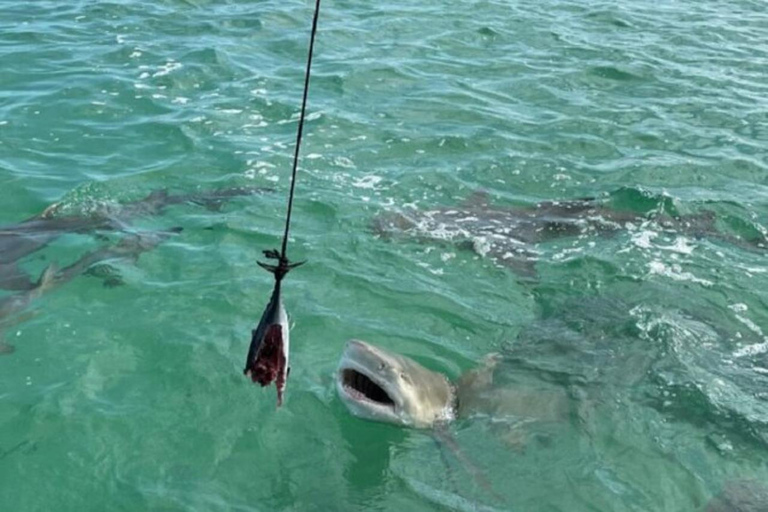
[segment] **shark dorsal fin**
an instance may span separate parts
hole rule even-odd
[[[57,202],[52,204],[45,208],[43,212],[40,213],[37,217],[41,219],[50,219],[55,217],[61,207],[61,202]]]

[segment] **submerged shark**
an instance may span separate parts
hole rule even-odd
[[[0,354],[8,354],[14,352],[14,347],[8,343],[3,341],[3,332],[12,325],[19,323],[28,318],[27,314],[30,306],[34,301],[45,293],[64,285],[73,279],[86,273],[97,264],[109,261],[120,260],[135,262],[141,254],[152,250],[165,241],[174,234],[180,232],[182,228],[175,228],[168,231],[132,234],[124,238],[118,243],[89,252],[70,265],[58,270],[55,265],[48,266],[32,288],[0,299]]]
[[[604,201],[592,198],[563,201],[548,201],[529,206],[511,207],[493,206],[487,193],[477,192],[458,206],[424,210],[392,211],[383,213],[374,219],[372,228],[376,235],[388,239],[404,237],[419,241],[446,242],[471,249],[483,256],[489,257],[499,264],[510,268],[521,277],[532,278],[536,276],[535,265],[540,255],[536,245],[561,238],[611,234],[638,227],[648,222],[661,231],[678,233],[695,238],[705,237],[724,241],[746,248],[768,248],[768,237],[761,232],[753,241],[718,231],[714,211],[704,211],[689,215],[673,215],[655,212],[644,214],[631,211],[613,209]]]
[[[19,268],[18,261],[43,247],[65,233],[90,233],[102,230],[122,230],[133,220],[140,217],[159,215],[169,206],[181,204],[195,204],[214,210],[218,209],[227,201],[236,197],[260,194],[270,190],[254,187],[232,187],[186,194],[172,195],[166,190],[154,191],[143,199],[118,205],[102,205],[85,215],[68,215],[63,212],[64,207],[58,203],[52,205],[40,214],[16,224],[0,227],[0,288],[11,290],[31,290],[37,286],[24,271]]]

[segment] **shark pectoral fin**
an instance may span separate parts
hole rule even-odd
[[[164,201],[168,198],[169,194],[168,189],[159,189],[151,192],[144,200],[148,202],[151,201]]]
[[[472,476],[475,483],[489,494],[497,503],[502,504],[506,501],[501,495],[497,493],[483,471],[482,471],[471,461],[458,444],[450,432],[446,430],[443,425],[438,425],[433,432],[433,438],[437,444],[446,469],[449,473],[450,479],[455,483],[450,464],[443,451],[443,447],[449,449],[459,463],[463,466],[464,470]]]
[[[24,271],[15,263],[4,264],[0,264],[0,288],[15,291],[25,291],[33,289],[35,287],[35,283],[30,278],[29,274]]]
[[[199,197],[189,197],[186,202],[190,204],[203,207],[209,211],[215,212],[219,212],[222,210],[223,206],[227,199],[221,198]]]
[[[39,278],[35,288],[41,292],[45,291],[50,288],[55,284],[57,274],[59,271],[59,266],[55,263],[51,263],[44,270]]]
[[[209,211],[215,212],[219,212],[223,209],[224,201],[220,199],[206,199],[200,201],[201,205]]]
[[[119,270],[113,266],[108,264],[96,264],[87,269],[84,274],[90,277],[94,277],[102,280],[104,288],[105,287],[111,288],[124,285],[125,283]]]

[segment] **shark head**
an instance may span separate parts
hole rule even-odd
[[[340,360],[336,376],[337,391],[340,397],[352,414],[365,419],[419,428],[432,427],[436,422],[450,420],[453,416],[454,390],[445,376],[424,367],[412,359],[357,340],[349,340]]]

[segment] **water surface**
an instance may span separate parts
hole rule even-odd
[[[285,406],[276,412],[274,390],[254,387],[240,375],[251,331],[270,293],[270,276],[254,265],[261,251],[279,244],[312,6],[308,1],[5,2],[0,10],[0,224],[20,222],[59,200],[68,213],[88,213],[96,205],[136,200],[161,187],[180,192],[239,185],[274,187],[277,193],[233,200],[218,211],[178,205],[160,217],[137,219],[133,229],[186,228],[134,264],[116,261],[126,285],[107,289],[96,278],[82,277],[42,297],[3,334],[18,350],[0,359],[0,501],[6,510],[200,510],[585,510],[617,511],[700,510],[728,481],[768,481],[768,277],[765,251],[636,223],[612,237],[574,237],[543,244],[533,283],[462,245],[380,240],[369,227],[378,213],[458,205],[476,190],[487,190],[496,206],[529,206],[541,201],[595,197],[637,213],[680,215],[713,210],[720,231],[752,241],[765,235],[768,224],[768,19],[762,2],[747,0],[667,3],[549,0],[533,4],[508,1],[326,2],[321,16],[290,254],[310,261],[286,280],[285,303],[294,321],[292,367]],[[459,420],[450,431],[501,497],[492,496],[426,434],[350,418],[334,394],[333,371],[346,338],[359,337],[407,354],[456,378],[487,353],[540,341],[528,362],[569,377],[584,414],[532,436],[523,447],[509,448],[488,420]],[[67,263],[107,242],[73,232],[21,262],[35,277],[51,262]],[[568,335],[573,342],[572,358],[545,350]]]

